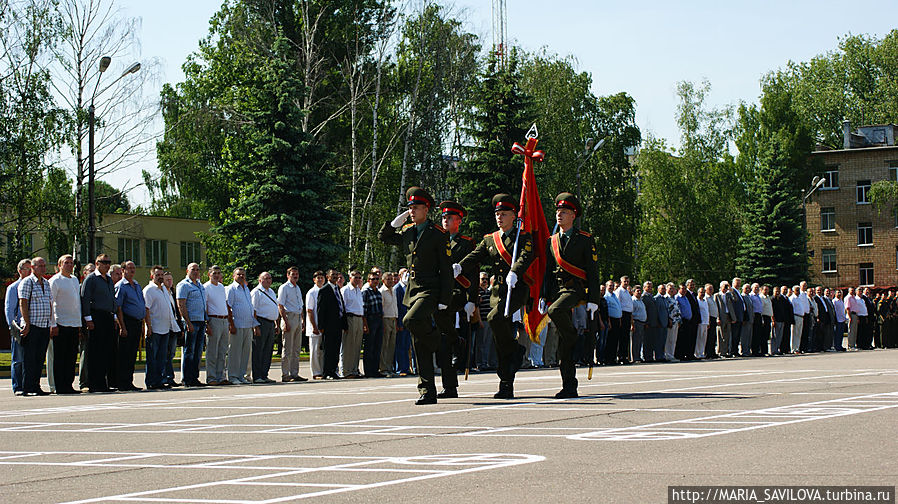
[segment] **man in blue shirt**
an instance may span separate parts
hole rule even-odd
[[[190,262],[186,270],[186,277],[177,284],[176,294],[179,311],[186,324],[186,333],[184,351],[182,355],[182,378],[185,386],[204,386],[199,380],[199,368],[205,341],[205,332],[207,317],[207,310],[205,289],[200,281],[199,264]]]
[[[17,270],[20,278],[7,287],[5,303],[5,314],[10,332],[11,350],[11,371],[12,387],[15,395],[24,395],[24,349],[19,335],[22,324],[18,293],[18,288],[22,280],[31,275],[31,260],[23,259],[18,264]]]
[[[606,282],[606,288],[604,298],[607,302],[610,325],[606,338],[603,364],[608,365],[613,365],[617,364],[617,357],[619,341],[622,336],[623,330],[621,324],[622,311],[619,299],[614,293],[615,287],[614,283],[610,280]]]
[[[228,286],[226,296],[230,321],[230,332],[228,358],[228,378],[231,383],[238,384],[248,384],[252,383],[246,376],[253,336],[259,334],[259,322],[256,320],[250,290],[247,284],[245,269],[239,267],[234,270],[233,275],[234,282]]]
[[[122,265],[123,277],[115,286],[115,293],[118,318],[122,321],[117,356],[116,377],[119,391],[142,390],[133,384],[133,377],[134,369],[140,337],[143,332],[143,320],[146,315],[146,305],[144,300],[142,288],[135,279],[136,266],[133,261],[125,261]]]
[[[678,290],[675,296],[675,300],[680,311],[681,321],[677,334],[677,344],[675,347],[675,357],[681,360],[689,360],[694,353],[694,343],[690,345],[690,340],[689,333],[693,317],[692,308],[686,290],[685,284],[678,284]]]

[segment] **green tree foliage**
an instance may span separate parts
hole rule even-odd
[[[513,49],[506,65],[499,67],[495,58],[491,58],[485,70],[473,103],[474,110],[470,128],[468,132],[474,143],[467,150],[466,157],[458,170],[449,173],[448,183],[457,190],[456,196],[470,211],[465,223],[467,230],[474,236],[480,236],[495,229],[495,220],[491,202],[493,195],[502,192],[520,196],[523,159],[510,153],[513,142],[523,142],[525,134],[534,118],[531,99],[520,88],[519,57]]]
[[[806,62],[789,62],[785,69],[774,72],[793,93],[793,105],[802,123],[811,130],[812,137],[817,141],[832,148],[841,148],[843,143],[842,128],[842,119],[849,119],[854,125],[888,123],[894,122],[898,113],[898,28],[880,39],[866,35],[847,36],[839,41],[838,49],[817,56]]]
[[[700,281],[714,281],[731,276],[735,271],[735,260],[743,215],[744,189],[735,172],[735,162],[727,150],[731,112],[727,109],[709,109],[704,103],[710,88],[708,82],[698,88],[687,81],[677,85],[680,102],[678,109],[678,123],[682,136],[682,148],[675,153],[660,139],[648,138],[635,160],[639,176],[639,206],[641,214],[637,255],[640,277],[658,280],[683,280],[692,276]]]
[[[781,76],[771,73],[762,83],[763,92],[760,106],[740,105],[737,143],[740,153],[737,164],[747,186],[748,202],[736,261],[737,273],[755,281],[768,283],[785,282],[791,285],[801,280],[807,274],[806,235],[803,225],[802,198],[810,173],[810,156],[814,142],[809,130],[801,121],[794,109],[792,95]]]
[[[599,98],[591,92],[592,80],[590,73],[576,71],[574,58],[563,58],[543,52],[526,57],[521,67],[521,87],[532,99],[535,120],[540,130],[539,148],[547,153],[545,161],[534,165],[550,228],[554,226],[554,196],[565,190],[580,195],[581,203],[586,210],[580,224],[582,228],[593,232],[597,241],[600,273],[606,277],[632,273],[637,220],[635,172],[626,154],[641,142],[640,132],[635,123],[635,102],[626,92]],[[585,142],[589,137],[596,141],[605,138],[605,145],[586,163]]]

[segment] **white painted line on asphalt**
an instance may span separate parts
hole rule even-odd
[[[24,458],[17,460],[8,460],[5,465],[162,469],[176,471],[201,469],[190,474],[198,478],[214,478],[198,483],[83,499],[68,504],[125,501],[186,503],[191,502],[221,502],[247,504],[270,504],[374,488],[503,468],[543,461],[545,457],[539,455],[490,453],[433,455],[401,457],[254,455],[88,452],[5,452],[0,453]],[[265,496],[254,499],[233,499],[228,486],[256,486],[267,489]],[[214,479],[216,473],[209,470],[235,470],[262,473],[231,479]],[[353,472],[379,476],[375,481],[363,484],[345,483],[338,480],[352,478]],[[283,467],[236,465],[245,462],[257,462],[263,460],[282,462]],[[164,464],[134,463],[123,464],[115,461],[161,458]],[[107,458],[82,461],[69,461],[71,457],[86,456],[92,458],[103,454]],[[218,458],[218,462],[195,463],[190,461],[203,457]],[[194,498],[190,491],[202,489],[206,498]],[[312,463],[321,460],[343,462],[321,466]],[[338,481],[305,480],[311,476],[317,479],[331,477]],[[166,479],[164,474],[144,481],[162,481]],[[301,488],[311,488],[311,492],[296,492]]]

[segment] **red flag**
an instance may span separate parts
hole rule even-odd
[[[525,307],[524,325],[531,340],[536,343],[540,342],[540,334],[548,320],[547,316],[539,313],[538,306],[546,265],[546,244],[549,237],[549,231],[537,188],[533,167],[533,161],[542,161],[544,157],[544,152],[534,150],[538,141],[535,135],[528,134],[526,146],[522,147],[516,142],[512,148],[512,153],[524,155],[524,171],[522,177],[522,189],[518,216],[522,222],[522,230],[531,234],[535,259],[526,272],[534,280],[530,287],[530,294],[531,304]],[[535,124],[531,131],[536,132]]]

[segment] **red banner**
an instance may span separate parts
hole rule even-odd
[[[524,232],[530,233],[533,245],[533,251],[535,258],[527,272],[532,281],[530,285],[531,304],[525,307],[524,325],[532,342],[539,343],[541,331],[548,322],[547,316],[539,313],[538,306],[547,259],[546,254],[546,246],[549,235],[549,231],[537,188],[533,167],[533,160],[542,161],[544,157],[544,152],[535,150],[538,139],[534,136],[528,138],[526,146],[522,147],[516,142],[512,148],[512,153],[524,155],[524,171],[522,177],[522,190],[518,217],[522,220]]]

